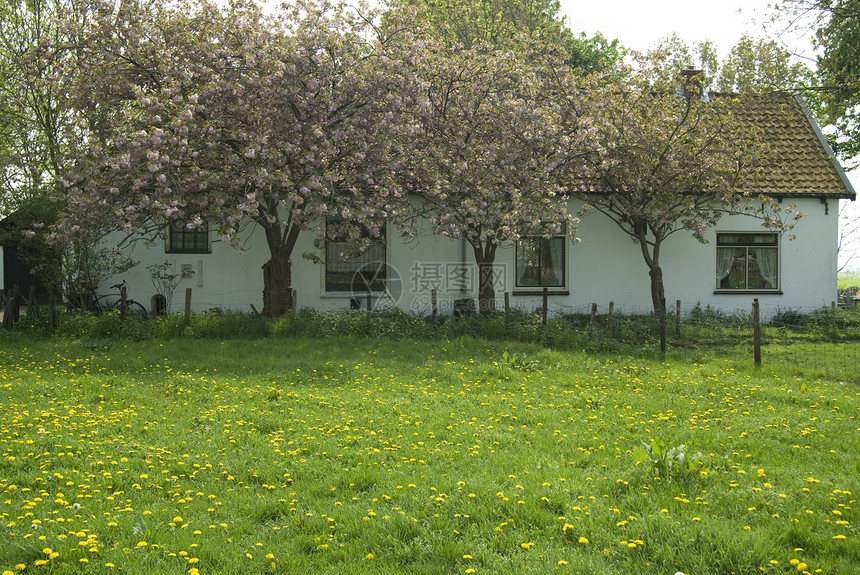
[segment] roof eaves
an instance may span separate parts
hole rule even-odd
[[[800,107],[807,121],[814,132],[825,152],[830,160],[847,193],[836,196],[832,194],[828,194],[828,196],[841,198],[845,199],[856,200],[856,191],[836,157],[826,138],[822,132],[817,122],[813,117],[805,101],[800,94],[794,94],[793,97]],[[784,194],[786,197],[790,194]]]

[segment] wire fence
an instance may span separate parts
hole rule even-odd
[[[668,349],[707,349],[713,352],[723,352],[731,356],[757,361],[763,365],[778,365],[791,368],[797,377],[822,377],[860,384],[860,306],[835,304],[819,308],[787,308],[783,306],[763,304],[752,299],[748,308],[729,312],[697,304],[685,305],[679,302],[666,306],[665,344]],[[611,303],[574,307],[558,307],[548,314],[569,319],[592,337],[623,341],[636,345],[650,342],[657,345],[661,332],[660,319],[649,310],[633,309]]]
[[[204,337],[213,332],[222,338],[230,328],[238,335],[251,333],[319,337],[350,334],[380,337],[421,338],[473,336],[501,340],[518,340],[561,349],[584,349],[594,352],[626,354],[654,350],[715,353],[741,360],[754,359],[764,365],[787,367],[797,377],[821,377],[860,384],[860,307],[853,304],[801,309],[750,301],[748,307],[730,311],[677,301],[667,304],[664,323],[653,311],[611,302],[569,306],[553,304],[551,298],[543,298],[543,304],[529,308],[509,306],[505,297],[505,306],[489,316],[474,313],[474,306],[466,306],[455,316],[436,313],[410,314],[401,310],[364,307],[360,310],[321,312],[305,309],[291,311],[286,318],[266,320],[255,313],[234,313],[215,311],[199,314],[173,314],[174,323],[185,326],[180,333]],[[5,297],[0,311],[1,325],[7,329],[45,326],[57,329],[68,314],[63,306],[33,304],[35,298]],[[207,331],[194,331],[193,321],[205,321]],[[153,329],[153,337],[172,334],[162,324],[161,331]],[[253,330],[241,325],[241,321],[258,322]],[[148,333],[138,328],[137,334]]]

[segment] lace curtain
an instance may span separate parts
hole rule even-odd
[[[759,248],[754,250],[758,269],[762,277],[769,285],[772,289],[777,287],[778,263],[778,250],[772,249]]]
[[[716,271],[717,287],[720,287],[722,282],[730,273],[734,263],[734,248],[717,248],[717,267]]]

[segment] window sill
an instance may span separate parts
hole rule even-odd
[[[535,290],[532,289],[528,290],[514,290],[512,293],[513,296],[542,296],[544,293],[543,289],[539,289]],[[567,290],[551,289],[547,289],[547,296],[569,296],[570,292]]]
[[[783,295],[783,292],[780,290],[715,290],[713,293],[716,295]]]
[[[378,297],[386,294],[387,292],[383,291],[363,292],[352,292],[346,291],[342,292],[336,291],[332,291],[328,292],[324,292],[319,294],[320,299],[366,299],[369,294],[372,297]]]

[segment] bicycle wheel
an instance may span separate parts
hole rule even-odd
[[[111,296],[104,296],[98,300],[98,313],[111,310],[116,310],[117,312],[121,312],[121,300],[112,298]],[[144,318],[148,318],[148,313],[145,307],[135,300],[128,299],[126,302],[126,316],[132,315],[137,317]]]
[[[119,297],[114,294],[109,294],[97,297],[94,301],[93,311],[98,315],[104,312],[118,308],[119,304]]]
[[[148,313],[146,309],[143,305],[138,302],[134,300],[127,300],[126,303],[127,309],[126,313],[130,315],[135,315],[139,317],[144,319],[148,317]]]

